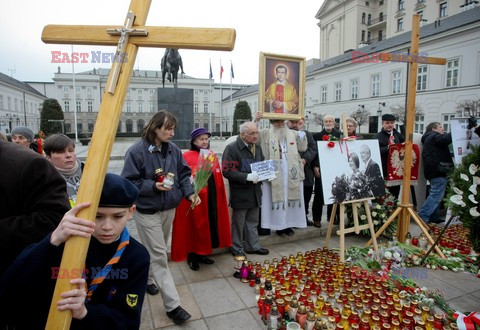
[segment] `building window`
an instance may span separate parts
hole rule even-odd
[[[342,83],[340,82],[336,83],[335,84],[335,101],[341,101],[342,97]]]
[[[369,26],[371,23],[371,14],[368,14],[368,18],[367,23]]]
[[[208,130],[208,123],[204,122],[203,127],[204,128]]]
[[[404,10],[405,9],[404,6],[404,0],[399,0],[398,3],[398,8],[399,12],[400,10]]]
[[[204,113],[208,113],[208,107],[209,109],[208,104],[209,103],[205,103],[203,104],[204,108],[203,111],[204,109]]]
[[[87,104],[87,112],[93,112],[93,103],[92,101],[88,101]]]
[[[143,101],[138,101],[138,112],[142,113],[143,111]]]
[[[379,22],[383,22],[384,18],[383,12],[380,12],[379,17]]]
[[[371,40],[371,31],[368,31],[367,36],[367,42],[370,42]]]
[[[417,115],[415,116],[414,133],[418,133],[423,134],[424,132],[424,116],[422,115]]]
[[[384,0],[380,0],[379,2],[379,6],[382,6],[384,4]]]
[[[440,6],[439,13],[439,17],[446,17],[447,15],[447,2],[445,2],[438,5]]]
[[[358,79],[355,79],[351,80],[351,99],[357,99],[358,97]]]
[[[361,41],[364,42],[365,40],[365,30],[362,30],[361,33]]]
[[[0,95],[0,109],[3,109],[4,107],[4,99],[3,95]]]
[[[82,133],[83,131],[83,125],[80,121],[78,124],[77,122],[77,133]]]
[[[403,31],[403,18],[399,18],[397,21],[397,32],[399,31]]]
[[[71,131],[71,123],[66,123],[65,125],[65,129],[66,133],[70,133]]]
[[[451,132],[450,131],[450,120],[454,118],[455,118],[455,114],[442,114],[442,125],[444,129],[445,133]]]
[[[369,2],[367,0],[365,3],[365,6],[369,7],[367,6],[369,6]]]
[[[447,61],[446,82],[446,87],[458,87],[459,64],[459,58]]]
[[[199,106],[198,102],[195,102],[194,105],[194,113],[198,113],[199,111]]]
[[[152,100],[150,103],[150,111],[151,113],[155,112],[155,104]]]
[[[70,106],[69,101],[64,101],[64,112],[70,112]]]
[[[423,18],[423,12],[424,14],[423,10],[419,11],[418,10],[417,15],[421,16],[420,17],[420,22]]]
[[[419,68],[418,66],[417,83],[417,91],[424,91],[426,90],[427,80],[427,66],[420,66]]]
[[[199,128],[200,126],[200,124],[199,123],[195,123],[195,129]]]
[[[327,86],[321,86],[321,103],[326,103],[327,101]]]
[[[7,109],[10,110],[11,110],[11,97],[9,96],[7,96]]]
[[[362,13],[362,23],[365,23],[366,21],[366,14],[364,13]]]
[[[399,94],[401,93],[401,89],[402,79],[401,71],[396,71],[392,73],[392,94]]]
[[[132,133],[133,131],[133,121],[131,119],[127,119],[126,122],[126,132],[128,133]]]
[[[76,101],[76,112],[80,112],[82,111],[81,108],[81,101]]]
[[[372,97],[376,97],[380,96],[380,75],[378,74],[376,74],[371,76],[371,84],[372,88],[371,91],[371,95]]]
[[[144,120],[140,119],[137,122],[137,132],[141,132],[145,124]]]
[[[126,112],[130,113],[132,110],[132,106],[130,101],[127,101],[126,104]]]
[[[91,122],[90,122],[86,125],[88,125],[88,132],[93,132],[94,128],[94,124]]]
[[[383,39],[383,30],[379,30],[378,33],[378,41],[384,40]]]
[[[15,97],[14,102],[14,107],[15,111],[18,111],[18,101]]]

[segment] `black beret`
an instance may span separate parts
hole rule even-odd
[[[133,205],[139,194],[138,188],[132,183],[126,179],[118,175],[110,173],[107,173],[105,178],[103,187],[102,192],[100,198],[99,207],[106,207],[127,208]]]
[[[395,121],[396,119],[396,117],[394,115],[390,114],[384,114],[382,117],[382,121]]]

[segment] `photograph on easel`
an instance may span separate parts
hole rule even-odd
[[[326,204],[341,203],[345,201],[357,200],[363,198],[384,196],[385,191],[384,184],[378,140],[361,140],[359,141],[318,141],[317,144],[324,200]]]

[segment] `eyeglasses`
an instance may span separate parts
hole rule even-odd
[[[251,132],[245,134],[253,136],[260,134],[259,133],[257,130],[256,132]]]

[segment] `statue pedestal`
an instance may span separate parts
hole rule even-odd
[[[191,145],[190,144],[190,140],[185,140],[181,139],[183,140],[171,140],[171,142],[172,142],[180,148],[180,149],[185,150],[189,150]]]

